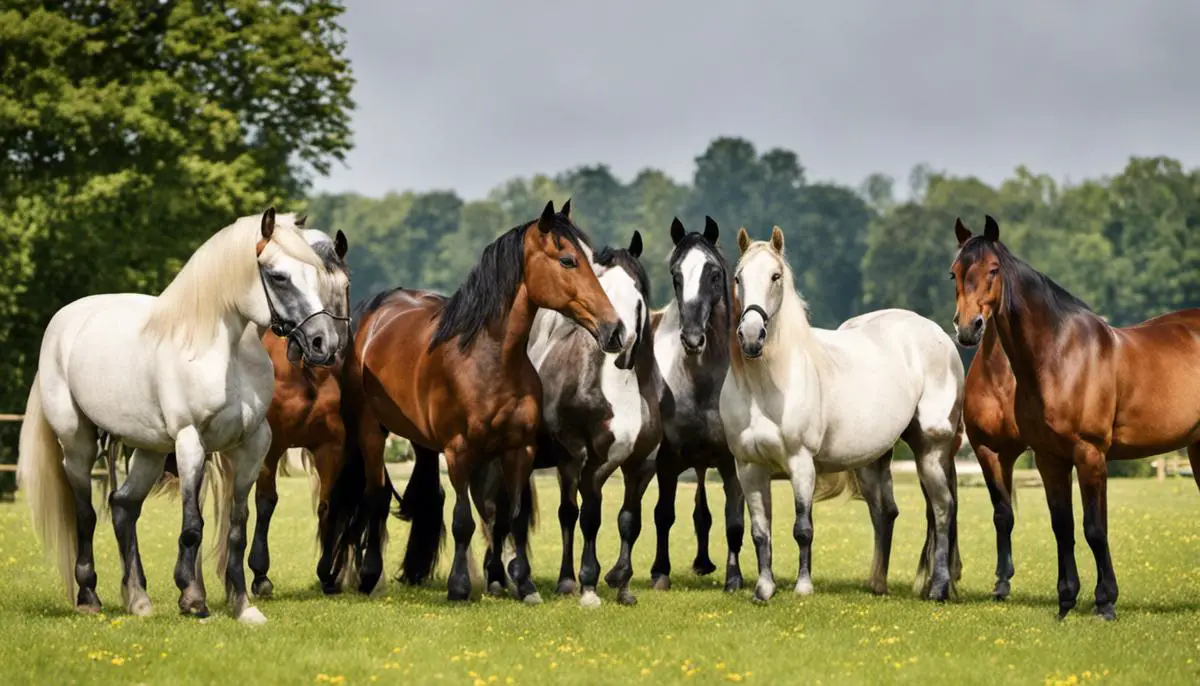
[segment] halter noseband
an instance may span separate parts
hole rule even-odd
[[[763,308],[756,304],[752,304],[743,309],[742,313],[738,321],[743,320],[748,312],[755,312],[759,313],[763,321],[763,325],[765,326],[769,320],[769,316]]]
[[[260,268],[259,275],[262,284],[270,315],[270,330],[281,338],[291,339],[298,333],[307,322],[320,315],[325,315],[336,321],[350,323],[350,317],[336,315],[324,308],[311,313],[295,325],[289,328],[279,314],[272,297],[272,293]],[[349,297],[349,287],[347,287],[347,301]]]

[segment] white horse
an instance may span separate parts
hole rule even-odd
[[[48,552],[54,553],[69,596],[78,584],[76,608],[86,613],[100,610],[91,545],[97,518],[91,502],[90,471],[95,460],[98,429],[134,449],[126,480],[109,498],[123,569],[122,597],[129,612],[143,616],[151,610],[137,544],[136,523],[143,501],[163,471],[165,453],[176,453],[184,519],[174,580],[181,591],[179,606],[183,613],[206,617],[208,611],[198,563],[203,524],[199,499],[206,453],[218,452],[233,469],[232,506],[225,509],[229,554],[224,573],[232,614],[245,623],[264,623],[265,617],[247,601],[243,564],[248,493],[257,476],[271,439],[265,415],[273,394],[274,374],[260,337],[267,326],[289,339],[289,351],[311,364],[330,365],[346,339],[348,283],[343,273],[333,273],[300,232],[303,221],[271,209],[261,216],[244,217],[213,235],[198,249],[159,297],[137,294],[92,295],[70,303],[55,313],[46,330],[20,436],[18,475],[29,500],[35,526]],[[339,233],[337,247],[344,254],[345,238]]]
[[[735,299],[740,305],[736,336],[743,354],[734,356],[721,394],[720,411],[730,447],[738,461],[739,477],[748,503],[760,573],[753,599],[765,603],[773,594],[770,479],[785,474],[794,490],[796,521],[793,531],[801,552],[796,594],[811,594],[812,505],[818,473],[855,470],[875,526],[876,547],[869,585],[876,593],[886,593],[892,526],[898,512],[891,491],[890,458],[893,445],[902,437],[913,449],[931,520],[916,586],[929,599],[944,600],[949,596],[957,569],[955,452],[960,444],[964,378],[963,365],[949,336],[932,321],[905,310],[883,310],[852,318],[835,331],[810,328],[806,306],[797,291],[784,251],[783,232],[776,226],[770,242],[752,242],[744,228],[739,233],[740,259],[735,272]]]

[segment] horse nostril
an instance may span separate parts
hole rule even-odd
[[[744,336],[743,332],[739,329],[737,331],[737,337],[739,341],[744,341]]]
[[[608,342],[609,348],[619,348],[622,344],[624,336],[624,327],[623,322],[619,322],[614,328],[611,333]]]
[[[981,330],[984,324],[983,316],[979,316],[974,320],[973,325],[974,330],[977,331]]]
[[[765,340],[767,333],[765,329],[760,329],[758,337],[759,342],[761,342]]]
[[[315,352],[323,352],[324,340],[322,336],[315,336],[312,341],[312,347]]]

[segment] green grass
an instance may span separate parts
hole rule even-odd
[[[0,506],[0,666],[5,683],[401,683],[656,683],[668,681],[775,683],[1042,683],[1046,682],[1197,683],[1200,676],[1200,499],[1192,481],[1117,480],[1110,483],[1111,542],[1121,589],[1117,623],[1105,624],[1090,615],[1095,566],[1080,533],[1077,551],[1083,582],[1080,609],[1063,623],[1056,621],[1054,545],[1040,491],[1022,491],[1015,536],[1017,571],[1012,599],[1003,605],[988,599],[993,582],[994,542],[990,505],[983,488],[962,488],[960,523],[964,569],[958,600],[942,605],[917,600],[910,588],[924,528],[921,494],[913,483],[897,484],[901,515],[897,525],[889,598],[874,598],[863,589],[873,544],[866,509],[860,502],[834,501],[816,507],[815,596],[801,599],[789,591],[797,568],[789,491],[776,483],[775,554],[780,591],[768,607],[753,606],[747,590],[733,596],[721,592],[722,573],[700,579],[689,572],[694,549],[690,512],[695,487],[681,485],[673,547],[674,589],[662,594],[647,588],[654,543],[650,497],[635,560],[636,608],[616,606],[610,589],[600,591],[605,604],[592,612],[552,593],[558,566],[557,488],[552,479],[540,479],[543,521],[535,539],[534,572],[547,604],[530,608],[507,598],[452,605],[445,600],[444,573],[428,588],[410,589],[391,582],[377,597],[323,597],[315,589],[314,519],[304,478],[281,479],[282,498],[273,527],[275,599],[259,603],[269,620],[267,627],[243,627],[227,616],[219,589],[211,594],[214,617],[203,624],[176,615],[172,573],[180,515],[177,501],[159,499],[146,505],[140,534],[155,616],[142,620],[130,616],[120,607],[118,562],[110,525],[103,523],[97,533],[99,592],[107,610],[99,616],[77,616],[70,608],[28,525],[25,502]],[[618,480],[608,486],[600,550],[605,572],[615,559]],[[720,488],[709,488],[715,511],[713,559],[724,558]],[[387,569],[396,569],[406,528],[394,520]],[[756,577],[749,535],[741,558],[748,581]]]

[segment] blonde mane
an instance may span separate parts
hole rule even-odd
[[[259,284],[258,264],[255,251],[261,236],[261,215],[252,215],[241,218],[214,234],[195,251],[175,278],[158,297],[142,331],[159,340],[170,340],[184,349],[197,354],[205,352],[216,340],[219,324],[224,315],[237,307],[237,301],[251,288]],[[269,262],[276,250],[315,267],[322,276],[322,294],[333,291],[332,281],[323,262],[297,227],[295,214],[276,215],[275,229],[260,258]]]
[[[804,348],[819,372],[824,373],[829,364],[828,354],[813,334],[807,304],[795,286],[794,275],[786,256],[777,252],[768,241],[754,241],[739,258],[734,274],[740,273],[743,264],[748,258],[764,252],[781,264],[783,295],[779,310],[771,318],[766,344],[763,349],[763,360],[769,367],[786,360],[789,346],[797,343]],[[742,362],[740,353],[732,356]]]

